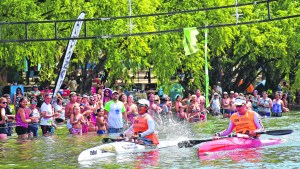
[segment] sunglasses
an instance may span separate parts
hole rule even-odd
[[[146,107],[148,105],[144,104],[138,104],[139,107]]]
[[[7,102],[2,102],[2,104],[7,104]]]
[[[245,105],[236,105],[236,108],[240,108],[244,106]]]

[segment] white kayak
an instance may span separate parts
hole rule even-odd
[[[156,149],[166,148],[167,147],[176,146],[178,142],[179,141],[160,141],[159,145],[155,146],[151,145],[140,145],[135,143],[129,142],[124,142],[116,142],[105,144],[88,149],[81,152],[78,158],[78,161],[91,160],[97,158],[102,158],[115,155],[124,153],[143,152],[152,151]]]

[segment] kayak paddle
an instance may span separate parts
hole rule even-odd
[[[293,133],[293,130],[273,130],[269,131],[257,132],[257,134],[261,134],[274,135],[274,136],[279,135],[285,135]]]
[[[102,143],[115,142],[122,141],[126,139],[124,138],[114,139],[112,138],[103,138],[102,141]]]
[[[212,141],[215,139],[206,139],[204,140],[188,140],[179,142],[178,145],[179,148],[186,147],[184,148],[188,147],[192,147],[192,146],[205,142]],[[290,134],[294,131],[292,130],[273,130],[269,131],[257,132],[257,134],[264,134],[277,136],[278,135],[285,135]],[[218,139],[221,139],[231,137],[237,137],[237,135],[232,135],[230,136],[221,137]]]

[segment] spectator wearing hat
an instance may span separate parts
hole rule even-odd
[[[33,98],[38,101],[37,102],[38,104],[37,103],[37,108],[40,108],[42,104],[44,101],[44,97],[42,97],[41,93],[38,87],[38,85],[33,85],[33,90],[31,92],[31,98]]]
[[[40,117],[40,113],[38,109],[37,108],[37,101],[35,99],[31,99],[30,102],[30,107],[28,108],[30,113],[29,112],[29,117],[34,117],[32,118],[38,119],[34,122],[32,122],[28,124],[28,134],[29,138],[35,137],[39,136],[38,135],[39,122],[38,124]]]
[[[33,90],[31,92],[32,97],[33,96],[37,96],[41,95],[41,93],[39,89],[38,90],[38,85],[33,85]]]
[[[112,100],[108,101],[105,105],[104,110],[106,116],[107,114],[108,120],[108,133],[118,133],[123,132],[123,126],[124,128],[123,119],[127,122],[125,123],[128,124],[126,110],[124,104],[120,101],[118,99],[119,94],[118,91],[113,91],[112,94]]]
[[[220,102],[219,95],[218,93],[214,93],[214,94],[210,102],[211,108],[211,112],[213,116],[218,116],[220,113]]]
[[[231,105],[230,102],[230,98],[228,97],[228,93],[225,91],[223,94],[223,96],[221,104],[223,117],[226,118],[230,117],[230,109]]]
[[[88,98],[90,97],[85,94],[83,94],[81,100],[80,104],[81,112],[85,112],[85,111],[89,110],[90,106],[89,108],[90,104],[89,106],[89,101],[90,99]]]

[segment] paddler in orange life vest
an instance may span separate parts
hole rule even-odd
[[[149,105],[149,101],[145,99],[142,99],[138,100],[138,107],[137,105],[138,111],[138,116],[136,117],[134,117],[133,123],[130,127],[130,128],[126,130],[123,134],[119,135],[122,137],[127,136],[125,137],[130,137],[130,136],[134,137],[138,137],[138,142],[136,143],[147,145],[147,144],[151,144],[158,145],[159,143],[157,135],[154,133],[155,123],[153,119],[147,112]]]
[[[222,136],[226,136],[228,135],[235,129],[236,134],[240,133],[254,138],[258,137],[257,132],[262,132],[264,129],[263,125],[261,121],[260,115],[255,112],[251,110],[247,110],[246,103],[246,98],[242,96],[238,96],[235,100],[234,102],[236,109],[237,112],[231,115],[229,125],[227,129],[221,132],[215,134],[215,135],[214,139],[218,139],[218,137]]]

